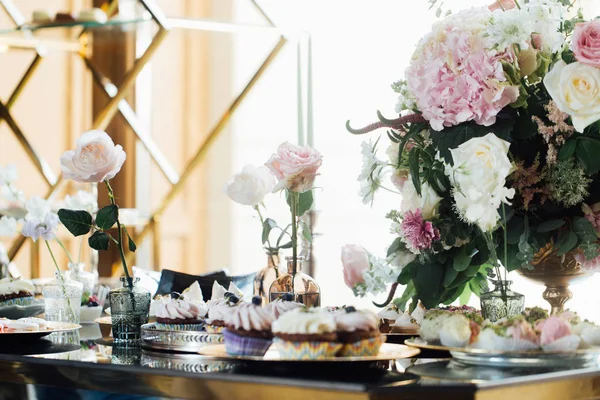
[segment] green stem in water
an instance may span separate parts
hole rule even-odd
[[[292,265],[293,263],[292,272],[292,293],[294,296],[294,286],[295,276],[297,272],[297,212],[299,197],[299,193],[288,190],[288,194],[290,197],[290,206],[292,217],[292,233],[291,237],[292,243]]]
[[[506,215],[505,206],[503,202],[502,204],[503,222],[502,227],[503,231],[504,263],[505,281],[507,281],[508,256],[507,234],[507,226]]]
[[[270,240],[267,236],[267,245],[269,249],[268,251],[268,255],[272,263],[275,267],[275,272],[277,278],[279,272],[275,261],[274,254],[272,254],[272,250],[273,248],[271,244]],[[257,212],[261,223],[261,227],[264,226],[264,219],[260,210],[259,205],[257,205],[253,207]]]
[[[58,279],[63,282],[62,287],[63,293],[65,297],[67,300],[68,308],[67,312],[71,314],[71,319],[74,323],[75,321],[75,313],[72,307],[70,297],[68,296],[66,288],[64,284],[64,280],[63,276],[56,259],[50,246],[48,241],[44,240],[44,241],[53,261],[57,271],[58,275]]]
[[[128,285],[131,290],[133,290],[133,281],[129,273],[123,246],[122,233],[122,227],[120,222],[118,218],[116,222],[118,231],[118,241],[117,246],[119,250],[120,255],[122,264]],[[116,206],[113,189],[110,184],[109,180],[104,181],[106,186],[111,204]]]

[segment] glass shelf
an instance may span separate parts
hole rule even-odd
[[[100,29],[108,27],[139,24],[148,22],[152,20],[151,18],[121,19],[117,19],[115,18],[103,23],[101,23],[94,21],[80,21],[60,22],[56,22],[45,24],[27,24],[12,28],[6,29],[0,29],[0,35],[4,35],[11,34],[29,32],[38,32],[38,31],[61,28],[75,28],[79,27],[85,29]]]

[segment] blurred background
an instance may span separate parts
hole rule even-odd
[[[149,270],[171,269],[196,275],[225,268],[232,274],[247,274],[265,267],[267,260],[261,245],[261,226],[252,209],[235,204],[222,193],[225,182],[246,164],[264,164],[282,141],[311,144],[324,155],[312,219],[314,238],[310,271],[321,285],[323,304],[369,304],[371,299],[356,299],[343,282],[340,249],[346,243],[358,243],[381,258],[393,239],[385,213],[401,204],[399,196],[380,192],[372,206],[362,204],[357,177],[361,168],[360,142],[369,138],[352,136],[344,128],[348,118],[355,127],[375,121],[377,110],[392,118],[397,97],[389,85],[402,77],[418,39],[428,32],[436,17],[426,1],[378,0],[261,0],[159,0],[152,2],[164,14],[171,29],[135,80],[122,105],[105,129],[125,150],[129,158],[114,183],[120,206],[137,209],[130,222],[139,239],[134,265]],[[115,88],[107,84],[101,89],[84,61],[86,57],[97,67],[96,79],[108,78],[118,86],[131,78],[128,72],[145,53],[158,29],[134,0],[118,2],[121,23],[99,29],[54,28],[34,31],[34,38],[13,30],[14,22],[0,7],[0,101],[5,105],[0,114],[0,165],[17,164],[19,175],[17,186],[28,195],[47,196],[60,172],[58,157],[101,117]],[[49,277],[54,269],[47,254],[28,241],[19,245],[19,238],[1,238],[7,247],[17,251],[13,260],[23,277]],[[11,0],[27,22],[35,10],[74,11],[96,5],[90,0]],[[574,287],[575,298],[567,305],[589,318],[600,320],[597,308],[597,277]],[[277,193],[266,197],[267,215],[285,226],[289,213],[285,200]],[[526,282],[514,273],[515,290],[526,295],[528,305],[542,305],[542,286]],[[99,273],[106,278],[118,274],[116,253],[100,254]],[[444,6],[451,9],[487,5],[489,0],[448,0]],[[56,203],[79,187],[66,182],[53,190]],[[35,58],[35,70],[21,92],[19,83]],[[600,15],[598,0],[589,0],[586,11]],[[100,205],[107,203],[106,194],[99,188]],[[70,240],[69,247],[76,252],[80,243]],[[61,230],[66,242],[70,239],[68,232]],[[147,145],[137,137],[142,133]]]

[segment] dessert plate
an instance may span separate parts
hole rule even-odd
[[[0,318],[16,319],[35,316],[44,313],[45,307],[43,300],[35,300],[31,304],[23,306],[21,305],[13,305],[0,307]]]
[[[23,341],[36,340],[45,336],[49,335],[53,333],[61,333],[75,331],[80,329],[82,325],[71,323],[47,321],[47,329],[43,331],[32,331],[12,332],[8,332],[0,333],[0,343],[3,343],[7,341]]]
[[[186,331],[158,329],[154,323],[148,323],[141,326],[141,338],[143,347],[166,351],[173,351],[191,353],[196,353],[207,346],[223,343],[223,335],[220,333],[209,333],[205,331]]]
[[[549,352],[541,350],[523,351],[510,351],[490,350],[470,348],[459,348],[444,346],[438,343],[431,343],[419,338],[406,339],[405,344],[414,347],[426,350],[449,351],[454,360],[465,364],[485,366],[500,367],[563,368],[580,368],[600,365],[600,348],[597,347],[585,349],[580,349],[573,352]]]
[[[330,357],[314,360],[308,360],[286,359],[281,357],[276,345],[272,345],[263,357],[257,356],[232,356],[228,354],[225,349],[225,345],[215,345],[204,347],[197,352],[202,355],[218,359],[259,362],[292,363],[298,364],[303,363],[348,363],[365,362],[370,363],[380,361],[386,361],[405,358],[410,358],[420,354],[420,349],[399,344],[394,344],[384,343],[381,347],[379,354],[375,356],[351,357]]]

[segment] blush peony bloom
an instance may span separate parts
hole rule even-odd
[[[578,61],[584,64],[600,68],[600,20],[595,20],[576,24],[573,34],[572,45],[572,49],[575,56]]]
[[[344,281],[349,288],[354,289],[357,284],[365,283],[364,276],[364,272],[369,270],[370,266],[368,253],[362,246],[353,244],[347,244],[342,247],[341,259],[343,267]]]
[[[311,189],[318,170],[322,164],[322,157],[320,153],[308,146],[300,146],[294,145],[288,142],[285,142],[278,147],[277,153],[272,155],[269,161],[265,164],[271,171],[279,181],[272,191],[278,191],[285,188],[294,192],[305,192]]]
[[[411,252],[418,254],[422,251],[430,249],[434,241],[440,240],[440,233],[438,229],[433,226],[432,222],[424,220],[420,209],[413,211],[409,211],[404,214],[400,229],[404,241]]]
[[[428,121],[433,129],[439,131],[446,127],[454,126],[467,121],[474,121],[479,125],[489,126],[495,123],[497,115],[501,109],[517,100],[519,96],[519,87],[507,84],[501,61],[506,55],[485,48],[485,38],[481,31],[486,25],[492,13],[486,9],[477,11],[469,10],[465,17],[468,23],[462,23],[461,19],[464,13],[458,13],[435,27],[433,31],[421,41],[406,72],[408,88],[416,100],[417,108]]]
[[[106,132],[98,130],[93,130],[84,133],[76,142],[76,148],[65,152],[60,159],[61,167],[64,177],[79,182],[99,183],[113,178],[120,170],[126,159],[126,154],[120,145],[115,146],[113,141]]]

